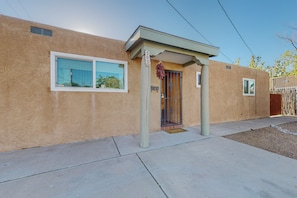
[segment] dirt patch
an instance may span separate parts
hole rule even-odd
[[[290,132],[292,132],[296,135],[288,134],[284,133],[273,127],[268,127],[239,133],[225,136],[223,137],[233,140],[253,146],[259,148],[275,153],[291,158],[295,159],[297,160],[297,121],[293,122],[278,125],[278,126]]]

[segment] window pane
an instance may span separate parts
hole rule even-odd
[[[92,61],[77,60],[62,58],[57,58],[57,79],[56,86],[77,87],[92,87],[93,85],[92,76],[93,70]]]
[[[52,36],[52,31],[47,29],[43,29],[43,35],[50,36]]]
[[[122,89],[126,88],[124,86],[124,64],[111,63],[107,62],[101,62],[97,61],[96,64],[96,87],[99,88],[107,88]]]
[[[249,94],[249,81],[248,80],[244,80],[244,94]]]
[[[42,28],[31,26],[31,32],[37,34],[49,36],[52,36],[52,30]]]
[[[201,87],[201,73],[200,72],[196,72],[196,87]]]
[[[37,34],[42,34],[42,32],[41,28],[39,28],[31,26],[31,32]]]
[[[250,94],[254,94],[255,92],[255,84],[254,80],[250,80],[249,83]]]

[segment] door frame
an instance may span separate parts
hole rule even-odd
[[[161,94],[160,98],[161,108],[161,127],[168,127],[181,126],[183,121],[182,116],[182,71],[170,70],[165,70],[165,76],[163,80],[161,80]],[[168,84],[169,81],[169,86]],[[170,95],[172,96],[167,96]]]

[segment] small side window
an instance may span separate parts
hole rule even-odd
[[[243,95],[246,96],[255,96],[255,81],[256,80],[252,79],[243,78]]]
[[[201,87],[201,72],[198,72],[197,70],[196,75],[196,87],[199,88]]]

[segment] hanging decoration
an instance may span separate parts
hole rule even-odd
[[[156,73],[157,77],[161,80],[163,80],[164,76],[165,76],[165,72],[163,63],[160,61],[159,62],[156,66]]]

